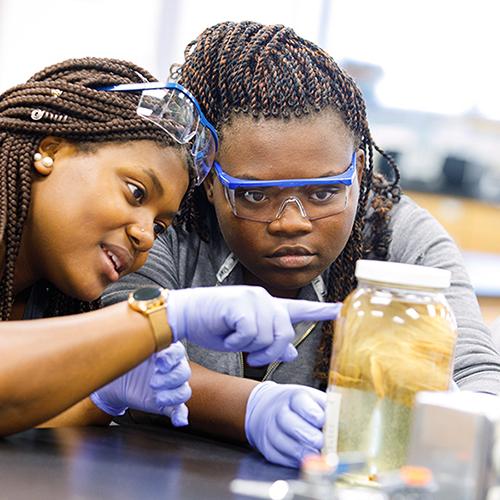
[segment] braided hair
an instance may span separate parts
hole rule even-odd
[[[82,150],[91,150],[96,143],[115,141],[152,140],[167,146],[175,146],[166,134],[154,125],[138,116],[135,111],[140,97],[136,94],[125,92],[107,92],[96,89],[107,85],[157,80],[141,68],[128,62],[112,59],[83,58],[67,60],[49,67],[37,73],[25,83],[11,88],[0,96],[0,240],[5,246],[4,266],[0,283],[0,311],[2,320],[9,319],[14,299],[13,282],[17,257],[19,252],[22,234],[30,204],[33,156],[43,138],[52,135],[71,141]],[[95,309],[99,303],[86,303],[65,295],[49,285],[49,315],[60,315]]]
[[[386,260],[391,236],[388,223],[391,209],[400,199],[399,172],[393,159],[374,143],[368,126],[365,103],[361,93],[351,77],[344,72],[327,53],[312,43],[299,37],[293,30],[280,25],[263,25],[253,22],[232,23],[226,22],[208,28],[186,48],[181,80],[198,99],[208,118],[223,135],[224,128],[238,115],[248,115],[256,118],[288,120],[296,119],[326,110],[332,110],[337,113],[354,136],[357,146],[363,150],[367,161],[360,188],[359,202],[351,235],[345,247],[327,273],[327,301],[342,301],[356,287],[355,264],[358,259],[369,257]],[[188,194],[189,206],[184,207],[184,224],[189,228],[200,228],[202,220],[211,209],[201,189],[193,187]],[[314,374],[325,387],[327,380],[334,325],[325,321]],[[374,172],[374,149],[384,156],[394,173],[391,181]]]

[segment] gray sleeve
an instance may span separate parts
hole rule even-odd
[[[127,275],[107,288],[104,293],[102,299],[103,306],[109,305],[127,299],[129,292],[141,286],[149,286],[147,285],[159,286],[170,289],[175,289],[179,288],[178,272],[179,266],[177,262],[178,258],[178,242],[176,233],[172,230],[167,230],[166,234],[160,236],[155,242],[147,261],[137,272]]]
[[[389,260],[399,262],[436,267],[450,270],[452,274],[451,286],[445,295],[456,317],[458,329],[454,367],[454,379],[461,389],[494,393],[500,393],[500,357],[493,345],[491,333],[485,325],[461,254],[457,246],[442,226],[425,210],[406,198],[404,198],[393,220],[393,234]]]

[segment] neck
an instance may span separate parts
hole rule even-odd
[[[294,299],[298,297],[300,289],[280,289],[272,287],[265,283],[245,268],[244,267],[243,274],[244,285],[258,286],[263,287],[270,295],[274,297],[285,298],[290,298]]]
[[[26,234],[28,231],[24,230],[22,238],[19,253],[16,262],[15,267],[13,289],[14,287],[14,294],[17,295],[33,285],[37,281],[40,279],[36,271],[29,251],[30,245],[27,244]]]

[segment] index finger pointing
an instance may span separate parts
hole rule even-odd
[[[342,303],[318,302],[303,300],[276,298],[288,311],[291,323],[296,323],[307,320],[314,321],[335,320],[342,306]]]

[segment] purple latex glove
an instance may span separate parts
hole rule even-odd
[[[124,414],[128,408],[169,416],[174,426],[183,426],[188,424],[188,409],[184,403],[191,397],[191,389],[188,383],[191,373],[184,346],[180,343],[175,343],[162,351],[153,355],[135,368],[93,393],[90,397],[94,404],[106,413],[115,416]]]
[[[209,287],[170,291],[167,303],[168,319],[175,341],[185,339],[206,348],[221,351],[243,351],[251,353],[247,358],[249,365],[264,365],[276,360],[291,361],[298,355],[291,343],[295,335],[292,324],[305,320],[319,321],[335,319],[340,309],[340,304],[287,299],[274,298],[261,287],[245,286],[228,286],[226,287]]]
[[[251,393],[247,405],[245,421],[245,430],[248,441],[252,446],[262,453],[267,460],[274,463],[290,467],[299,467],[302,459],[305,455],[313,453],[320,453],[323,446],[323,435],[322,430],[325,419],[326,393],[306,386],[291,384],[277,384],[270,381],[258,384]]]

